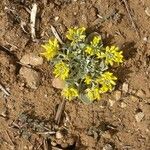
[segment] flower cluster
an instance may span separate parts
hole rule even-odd
[[[45,49],[45,52],[41,53],[47,60],[48,61],[49,61],[53,58],[54,58],[55,55],[56,57],[59,47],[59,45],[57,39],[53,39],[55,40],[49,40],[49,42],[44,45],[41,46]]]
[[[80,28],[75,27],[68,30],[66,34],[68,41],[66,44],[60,45],[57,39],[51,40],[47,43],[41,46],[46,50],[42,54],[47,60],[51,62],[54,67],[53,73],[55,77],[60,79],[64,81],[65,85],[62,91],[62,96],[69,100],[77,98],[81,99],[84,102],[89,103],[95,100],[99,100],[102,94],[113,90],[115,85],[116,85],[117,77],[114,76],[113,73],[108,71],[110,67],[115,64],[119,64],[123,62],[123,58],[122,51],[120,51],[118,47],[112,46],[108,46],[104,47],[102,41],[101,36],[95,34],[89,42],[88,38],[86,36],[84,27]]]

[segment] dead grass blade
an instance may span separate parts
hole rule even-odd
[[[62,115],[64,111],[66,100],[64,98],[63,101],[59,104],[56,114],[55,119],[55,123],[58,124],[60,123],[62,116]]]
[[[31,26],[30,24],[31,28],[31,35],[33,42],[36,38],[35,27],[36,20],[37,8],[37,4],[35,3],[33,3],[30,15],[30,22]]]
[[[55,28],[51,25],[51,28],[52,32],[58,41],[62,44],[63,44],[63,42],[60,37]]]
[[[2,85],[1,83],[0,85],[0,90],[4,92],[8,97],[10,94]]]
[[[136,32],[136,33],[138,37],[139,38],[140,38],[140,34],[134,21],[132,16],[130,12],[129,6],[126,0],[122,0],[125,6],[126,10],[128,14],[133,27]]]

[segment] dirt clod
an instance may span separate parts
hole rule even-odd
[[[25,54],[21,59],[20,61],[22,64],[36,66],[44,64],[43,63],[43,58],[38,56],[39,55],[37,55],[33,53],[28,53],[30,54]]]
[[[20,70],[20,75],[24,76],[22,77],[25,78],[27,85],[28,86],[32,89],[37,89],[40,83],[40,77],[39,73],[34,70],[30,68],[24,67],[23,66]]]
[[[54,78],[53,80],[52,78],[52,83],[53,87],[57,88],[58,89],[62,89],[66,86],[65,85],[64,81],[58,78]]]
[[[69,149],[86,150],[109,150],[113,149],[122,150],[145,150],[149,148],[149,137],[150,127],[149,123],[150,113],[150,76],[150,26],[149,28],[150,15],[149,11],[150,5],[150,0],[118,0],[120,1],[112,0],[42,0],[33,1],[29,0],[0,0],[0,82],[6,89],[10,89],[10,94],[8,98],[0,89],[0,150],[19,149],[50,149],[57,150]],[[60,124],[56,126],[55,118],[58,106],[63,100],[60,93],[62,91],[54,88],[62,89],[64,87],[59,83],[52,83],[53,76],[52,67],[48,62],[44,63],[40,57],[40,48],[41,44],[45,43],[54,36],[51,30],[51,25],[55,28],[63,42],[67,41],[65,35],[69,27],[83,27],[87,28],[86,33],[87,36],[95,32],[102,37],[104,47],[114,45],[119,47],[123,51],[124,61],[121,66],[112,67],[110,71],[116,75],[118,79],[116,87],[116,92],[109,92],[99,101],[94,101],[92,104],[86,105],[77,100],[69,102],[67,100],[64,111]],[[30,31],[30,14],[34,1],[37,5],[37,11],[35,27],[36,36],[37,40],[32,41]],[[66,135],[63,131],[64,138],[56,139],[56,132],[64,128],[68,131]],[[13,131],[14,136],[10,134],[12,141],[12,145],[9,145],[9,141],[4,130]],[[121,102],[127,103],[125,108],[120,108]],[[135,29],[140,34],[140,38],[136,37]],[[115,102],[110,108],[109,99]],[[8,114],[1,109],[8,107]],[[66,148],[62,148],[64,143],[70,145]],[[18,118],[20,114],[27,112],[27,114]],[[43,139],[48,142],[44,148]],[[40,81],[40,72],[42,72],[42,77]],[[129,12],[133,19],[129,18]],[[76,138],[72,141],[72,135]],[[10,127],[10,122],[13,122]],[[37,90],[30,90],[32,88]],[[20,69],[20,75],[18,74]]]

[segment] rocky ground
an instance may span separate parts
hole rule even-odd
[[[37,5],[36,30],[36,39],[31,34],[31,28],[30,15],[34,2],[28,0],[1,0],[0,4],[0,95],[0,150],[43,150],[60,150],[65,149],[74,150],[145,150],[150,150],[149,140],[150,130],[150,37],[150,0],[138,0],[134,1],[118,0],[55,0],[51,1],[45,0],[40,0],[34,1]],[[64,113],[61,121],[59,125],[54,122],[58,106],[62,101],[60,91],[52,86],[52,82],[53,76],[51,70],[51,66],[38,55],[42,51],[41,44],[53,36],[51,29],[51,25],[55,28],[65,42],[64,35],[68,28],[74,26],[83,26],[87,28],[87,34],[91,33],[95,31],[102,35],[104,44],[111,45],[113,44],[119,46],[123,51],[125,60],[121,67],[113,69],[118,78],[118,83],[115,90],[111,93],[104,95],[100,101],[96,101],[89,105],[86,105],[79,101],[66,102]]]

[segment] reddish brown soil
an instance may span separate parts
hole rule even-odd
[[[124,3],[120,0],[37,0],[38,8],[36,27],[37,41],[33,42],[30,37],[30,29],[29,14],[25,8],[32,8],[32,2],[28,0],[0,0],[0,83],[10,91],[10,96],[4,96],[2,91],[0,91],[0,113],[2,114],[6,108],[7,110],[6,116],[0,114],[0,150],[9,150],[13,149],[18,150],[33,149],[43,149],[43,138],[35,133],[33,134],[34,140],[26,139],[21,136],[17,136],[18,132],[10,124],[15,120],[24,112],[31,114],[34,112],[35,116],[42,121],[47,120],[54,127],[54,119],[56,111],[56,107],[62,100],[59,90],[53,88],[51,84],[52,75],[50,66],[46,61],[40,66],[32,68],[40,73],[41,77],[40,86],[35,90],[30,89],[26,84],[25,80],[18,74],[21,66],[18,62],[23,55],[32,52],[37,54],[41,52],[41,44],[53,36],[50,27],[52,25],[56,28],[61,37],[63,37],[68,27],[81,26],[87,27],[88,31],[87,34],[96,31],[102,35],[104,39],[104,44],[110,45],[114,44],[120,47],[124,53],[125,60],[121,67],[114,70],[119,79],[116,89],[122,92],[121,99],[116,100],[114,96],[115,92],[105,95],[101,101],[96,101],[88,106],[78,101],[66,102],[64,122],[61,123],[60,128],[65,128],[67,131],[64,141],[74,136],[74,145],[67,149],[88,150],[110,150],[105,147],[109,145],[112,149],[125,150],[150,150],[150,144],[149,139],[150,131],[150,18],[145,12],[146,8],[150,8],[150,0],[135,0],[137,1],[128,0],[127,3],[130,9],[130,12],[137,27],[137,31],[141,37],[138,37],[136,32],[132,25],[131,21],[125,7]],[[138,112],[142,112],[145,116],[138,123],[134,117]],[[26,22],[26,31],[29,33],[24,33],[20,25],[20,20]],[[122,86],[126,82],[129,86],[128,93],[123,93]],[[57,144],[53,149],[57,147],[64,149],[61,144]],[[52,149],[51,143],[48,143],[49,149]],[[97,15],[101,16],[106,19],[100,19]],[[56,22],[55,19],[56,16],[60,17]],[[113,106],[110,105],[113,100]]]

